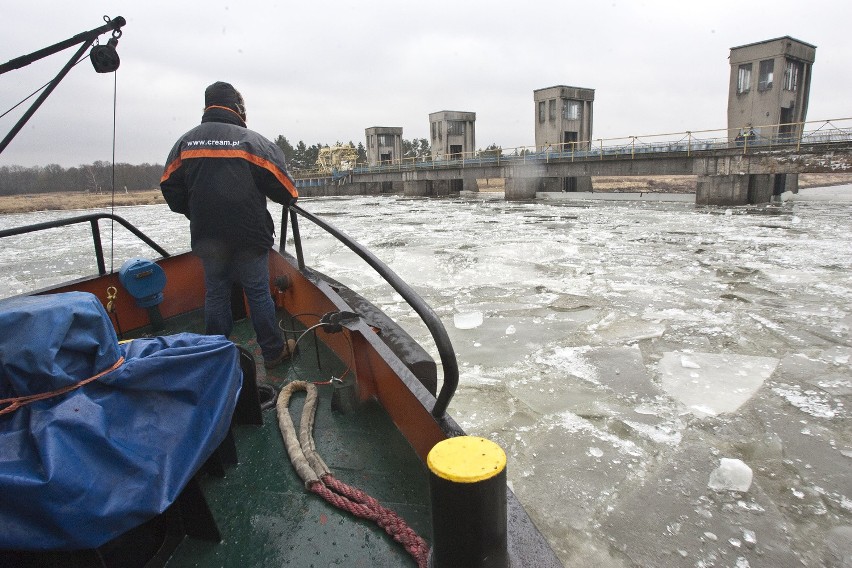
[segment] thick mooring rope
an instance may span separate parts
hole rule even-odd
[[[396,541],[403,545],[416,562],[419,568],[426,568],[428,559],[428,544],[393,511],[384,507],[376,500],[362,491],[336,479],[316,452],[312,432],[318,396],[316,386],[305,381],[293,381],[280,391],[277,402],[278,422],[288,454],[297,472],[308,490],[322,497],[329,503],[358,517],[375,522],[379,526]],[[306,391],[307,395],[302,413],[298,438],[289,411],[289,402],[293,393],[300,390]]]

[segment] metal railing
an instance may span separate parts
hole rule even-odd
[[[510,148],[494,148],[454,154],[413,158],[409,157],[374,165],[358,164],[348,172],[354,175],[393,172],[523,164],[530,162],[570,161],[595,159],[648,157],[648,155],[670,153],[684,153],[689,156],[696,152],[730,149],[738,149],[744,154],[758,150],[787,148],[799,151],[802,145],[831,144],[852,141],[852,117],[827,120],[747,126],[743,128],[703,130],[586,140],[539,146],[521,146]],[[294,177],[298,180],[318,180],[331,175],[317,170],[295,172]]]
[[[56,220],[9,229],[0,230],[0,238],[24,234],[81,223],[90,223],[99,275],[106,275],[106,266],[101,238],[100,229],[98,223],[101,219],[109,219],[120,224],[163,257],[170,257],[169,253],[154,241],[126,220],[119,216],[107,213],[96,213]]]
[[[286,242],[287,210],[293,230],[294,244],[299,269],[304,270],[305,266],[297,214],[304,217],[323,229],[351,250],[370,265],[411,307],[417,313],[428,329],[436,345],[443,368],[443,383],[432,411],[434,417],[439,418],[444,415],[458,385],[459,377],[459,369],[455,353],[447,332],[440,319],[431,307],[403,280],[397,274],[365,247],[332,225],[295,205],[282,210],[281,231],[281,253]]]
[[[403,280],[372,253],[340,230],[293,204],[290,208],[284,208],[282,215],[282,243],[286,242],[287,212],[290,211],[290,221],[292,225],[299,269],[304,270],[305,266],[296,214],[301,215],[326,231],[352,250],[372,267],[399,293],[421,318],[429,330],[436,344],[444,371],[444,381],[432,411],[433,416],[439,418],[444,415],[458,385],[459,371],[455,353],[446,330],[434,310]],[[118,222],[164,258],[171,256],[167,251],[129,222],[117,215],[106,213],[96,213],[1,230],[0,238],[25,234],[82,223],[90,222],[99,274],[106,275],[106,266],[98,221],[108,219]]]

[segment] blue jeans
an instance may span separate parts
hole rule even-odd
[[[280,354],[285,344],[276,321],[276,313],[269,286],[268,252],[255,250],[235,250],[201,257],[204,269],[206,290],[205,303],[205,325],[207,334],[229,336],[233,327],[233,321],[231,309],[231,292],[233,283],[238,281],[242,286],[249,306],[251,319],[264,360],[274,359]]]

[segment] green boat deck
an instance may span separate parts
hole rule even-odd
[[[227,469],[223,478],[205,473],[199,481],[223,539],[218,543],[186,537],[167,564],[170,568],[208,566],[238,567],[283,566],[317,567],[338,566],[415,566],[414,562],[402,546],[373,522],[360,519],[327,503],[324,499],[307,491],[292,466],[285,450],[274,407],[263,411],[263,426],[240,425],[233,428],[239,463]],[[336,478],[371,495],[384,506],[395,511],[421,536],[431,542],[431,518],[427,469],[377,401],[367,401],[346,414],[331,410],[332,385],[320,385],[314,432],[316,448]],[[255,355],[258,383],[272,384],[278,389],[294,379],[322,383],[345,372],[347,366],[309,334],[301,340],[295,356],[271,371],[265,370],[249,320],[237,321],[232,339]],[[291,401],[291,415],[298,429],[305,393],[297,393]],[[201,321],[166,322],[167,327],[198,331]],[[294,326],[287,314],[283,314],[284,326]]]

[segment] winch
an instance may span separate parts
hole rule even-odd
[[[119,279],[122,285],[130,295],[134,297],[138,306],[147,310],[153,330],[159,330],[163,328],[163,320],[158,307],[163,299],[163,292],[166,282],[165,273],[161,267],[152,261],[144,258],[134,258],[126,261],[119,270]]]

